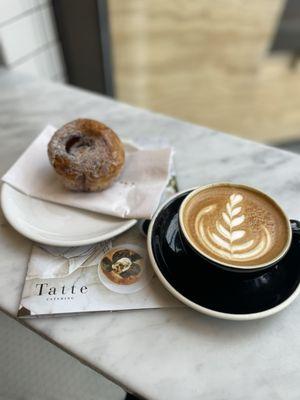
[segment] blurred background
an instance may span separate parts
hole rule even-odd
[[[1,0],[0,27],[1,63],[11,69],[51,80],[68,83],[111,96],[126,102],[254,140],[272,143],[295,141],[300,137],[300,95],[300,70],[298,60],[300,49],[300,2],[296,0],[189,0],[105,0]]]

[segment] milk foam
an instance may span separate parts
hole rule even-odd
[[[245,216],[243,213],[243,196],[235,193],[233,193],[229,198],[226,204],[225,208],[220,217],[216,219],[214,227],[205,223],[205,215],[215,210],[216,206],[214,204],[201,209],[198,214],[195,221],[195,230],[198,234],[197,237],[200,243],[209,250],[220,257],[230,261],[238,260],[249,261],[256,259],[267,253],[271,246],[271,235],[267,228],[263,224],[260,236],[255,238],[251,238],[251,233],[238,227],[245,221]]]
[[[184,206],[184,225],[188,238],[200,252],[218,262],[234,266],[255,266],[271,262],[283,252],[289,243],[290,237],[290,227],[288,221],[280,207],[270,198],[259,191],[240,185],[223,184],[206,188],[192,196]]]

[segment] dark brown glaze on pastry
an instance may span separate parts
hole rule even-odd
[[[88,119],[78,119],[68,123],[56,131],[53,136],[48,145],[48,154],[50,162],[59,176],[65,187],[71,190],[78,191],[97,191],[102,190],[110,186],[119,175],[123,167],[125,159],[125,154],[123,144],[115,133],[107,126],[97,121]]]

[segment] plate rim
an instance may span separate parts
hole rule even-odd
[[[174,201],[174,199],[183,194],[190,191],[192,189],[185,189],[177,193],[163,203],[156,211],[149,225],[147,237],[147,247],[150,260],[156,274],[160,281],[167,290],[179,300],[191,308],[206,315],[220,319],[239,321],[244,321],[261,319],[276,314],[291,304],[296,299],[300,292],[300,282],[297,286],[293,293],[281,303],[266,310],[254,313],[237,314],[221,312],[202,306],[190,300],[184,296],[174,288],[164,276],[156,262],[152,248],[152,233],[154,224],[157,217],[166,206],[168,204]]]
[[[8,223],[19,233],[23,236],[35,242],[43,244],[61,247],[73,247],[97,243],[103,241],[110,239],[124,232],[132,227],[137,223],[137,219],[124,219],[124,225],[106,234],[98,235],[94,236],[93,238],[76,240],[63,240],[47,239],[43,240],[43,236],[38,238],[33,234],[33,235],[26,231],[25,233],[22,228],[22,224],[19,224],[9,211],[9,206],[7,200],[6,201],[7,191],[10,189],[16,191],[22,195],[29,197],[35,200],[42,201],[47,203],[47,201],[35,198],[27,195],[18,190],[5,182],[2,182],[1,193],[1,207],[4,215]],[[60,206],[67,208],[67,206],[61,205]]]

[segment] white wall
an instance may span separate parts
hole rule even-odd
[[[37,76],[50,80],[65,81],[65,75],[62,55],[60,46],[57,35],[51,4],[49,0],[0,0],[0,32],[1,60],[4,65],[11,69]]]

